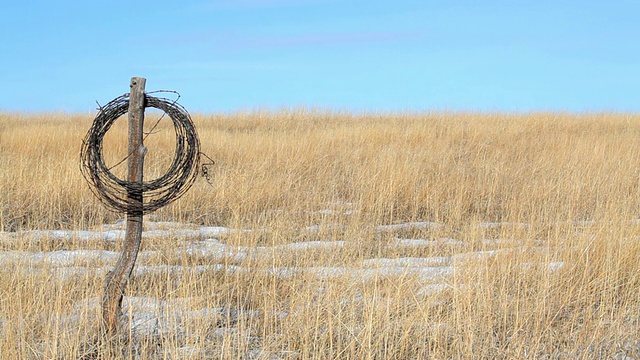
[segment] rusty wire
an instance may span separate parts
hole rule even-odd
[[[109,168],[105,163],[103,156],[103,138],[116,120],[121,116],[128,112],[129,102],[129,93],[116,98],[104,106],[100,107],[97,115],[90,129],[83,140],[81,151],[81,170],[92,191],[108,209],[118,212],[125,212],[140,211],[147,213],[154,211],[168,204],[183,195],[193,184],[200,171],[204,172],[204,168],[200,170],[200,143],[193,123],[187,111],[174,100],[156,97],[145,94],[145,108],[151,107],[161,110],[172,119],[175,131],[175,156],[170,166],[165,174],[151,181],[143,181],[142,186],[138,183],[120,179],[111,172],[111,168],[116,167],[119,163]],[[139,194],[143,193],[143,202],[142,207],[132,199],[131,194]],[[145,138],[150,135],[163,117],[163,115],[146,134]]]

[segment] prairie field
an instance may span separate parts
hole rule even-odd
[[[104,277],[116,262],[124,231],[123,214],[109,212],[92,193],[80,172],[80,146],[95,114],[35,113],[0,113],[0,359],[637,359],[640,352],[640,115],[620,113],[472,113],[456,112],[354,113],[305,109],[286,109],[278,111],[251,111],[228,114],[193,114],[202,151],[215,162],[181,199],[145,217],[142,248],[122,306],[128,321],[119,338],[105,344],[93,341],[99,329],[99,303]],[[171,121],[153,112],[147,114],[145,179],[158,178],[173,160],[175,137]],[[117,121],[105,138],[104,159],[124,179],[127,139],[126,118]]]

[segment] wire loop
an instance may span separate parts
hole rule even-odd
[[[128,212],[141,209],[139,203],[135,204],[127,195],[142,192],[143,196],[142,213],[148,213],[154,211],[166,205],[180,197],[191,187],[199,174],[200,158],[200,143],[193,123],[186,109],[172,100],[151,96],[145,93],[145,108],[149,107],[161,110],[173,120],[176,137],[175,156],[172,163],[165,174],[154,180],[142,182],[142,187],[137,183],[120,179],[112,173],[105,163],[103,156],[103,139],[105,135],[117,119],[128,112],[130,94],[126,93],[101,107],[90,129],[83,140],[81,151],[81,170],[92,191],[108,209],[118,212]]]

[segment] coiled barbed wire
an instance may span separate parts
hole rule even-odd
[[[170,166],[164,175],[154,180],[148,181],[143,181],[142,186],[138,183],[120,179],[112,173],[105,163],[103,156],[103,138],[116,120],[121,116],[128,112],[130,94],[128,93],[116,98],[104,106],[100,107],[99,112],[84,139],[81,150],[81,170],[92,191],[108,209],[120,212],[138,212],[146,213],[154,211],[181,197],[193,184],[199,172],[200,158],[200,143],[193,123],[186,109],[173,100],[155,97],[145,94],[145,108],[149,107],[159,109],[172,119],[175,131],[175,156]],[[142,206],[134,200],[135,196],[128,196],[141,192],[143,196]],[[149,135],[162,118],[162,116],[145,136]]]

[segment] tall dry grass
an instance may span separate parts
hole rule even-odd
[[[447,113],[355,114],[299,109],[295,110],[194,116],[204,152],[215,160],[210,185],[201,178],[183,198],[155,213],[156,219],[266,231],[229,233],[220,240],[231,245],[251,246],[283,244],[306,240],[346,240],[349,245],[329,253],[309,250],[303,254],[276,254],[268,261],[244,260],[240,265],[257,269],[252,273],[187,273],[177,278],[169,274],[144,276],[133,280],[127,294],[168,300],[183,299],[192,308],[217,307],[261,311],[261,316],[236,319],[233,332],[215,336],[216,330],[229,326],[224,320],[183,324],[181,333],[138,339],[136,350],[119,357],[177,358],[180,348],[190,344],[204,351],[191,357],[242,359],[254,348],[281,358],[312,359],[506,358],[602,358],[640,355],[639,339],[640,227],[640,116],[629,114],[534,113],[529,114]],[[89,190],[79,171],[80,141],[91,124],[90,114],[4,114],[0,114],[0,231],[36,229],[91,229],[122,217],[105,211]],[[77,313],[74,303],[100,295],[102,277],[91,273],[79,281],[55,277],[45,269],[16,264],[0,269],[0,358],[71,358],[78,355],[97,321],[94,313]],[[466,257],[474,265],[459,268],[443,291],[428,293],[421,282],[411,276],[370,282],[323,280],[303,273],[286,278],[259,271],[280,266],[353,266],[368,258],[455,256],[492,249],[485,239],[518,239],[524,246],[488,256]],[[171,124],[164,120],[147,141],[150,151],[144,176],[157,177],[171,159],[173,149]],[[173,257],[170,249],[185,245],[178,239],[152,239],[142,246],[166,253],[150,263],[192,266],[212,263],[205,257]],[[105,156],[112,165],[125,156],[124,119],[108,134]],[[396,238],[455,238],[462,243],[409,250],[390,246]],[[86,245],[60,241],[13,243],[3,242],[4,250],[35,251],[78,248]],[[438,228],[374,231],[374,225],[430,220],[444,225]],[[79,325],[67,330],[54,318],[76,314]],[[95,244],[94,248],[117,250],[113,244]],[[548,263],[564,263],[561,269],[550,272]],[[320,224],[318,233],[304,230]]]

